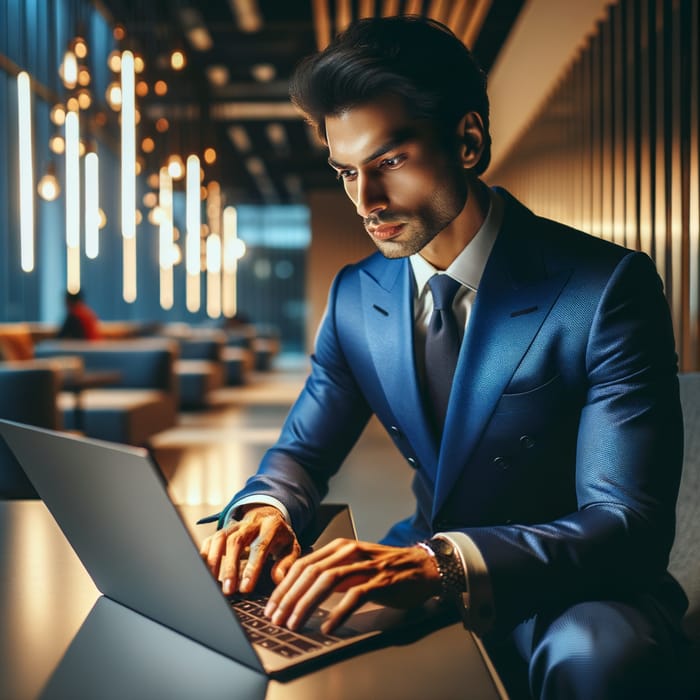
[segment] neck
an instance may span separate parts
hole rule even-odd
[[[466,201],[464,207],[454,220],[420,251],[420,255],[438,270],[445,270],[471,241],[482,226],[487,214],[490,200],[489,193],[485,185],[479,180],[475,178],[469,180]]]

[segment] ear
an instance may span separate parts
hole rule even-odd
[[[465,114],[460,121],[458,125],[458,138],[462,145],[460,151],[461,160],[464,169],[470,169],[474,167],[479,163],[484,147],[484,128],[481,116],[476,112],[472,111]]]

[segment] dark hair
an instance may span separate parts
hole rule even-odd
[[[472,171],[478,175],[485,171],[490,161],[489,104],[486,89],[486,77],[469,50],[446,26],[436,21],[416,16],[396,16],[396,17],[364,19],[351,24],[347,30],[336,37],[325,50],[307,57],[297,66],[290,84],[290,98],[315,127],[320,138],[325,141],[325,117],[338,115],[355,106],[365,104],[387,94],[394,94],[401,97],[413,118],[431,120],[443,134],[451,134],[461,118],[468,112],[478,112],[483,122],[485,144],[481,159]]]

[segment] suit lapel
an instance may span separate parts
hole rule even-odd
[[[510,219],[506,221],[485,269],[463,342],[455,374],[440,453],[433,512],[436,516],[471,456],[498,401],[571,274],[571,270],[560,271],[553,275],[547,275],[537,251],[527,247],[526,239]]]
[[[428,472],[434,474],[437,461],[437,452],[424,409],[416,372],[413,334],[413,280],[408,259],[387,261],[376,277],[363,270],[361,276],[362,301],[368,341],[373,362],[384,393],[397,421],[401,424],[407,437],[415,450],[418,461],[428,468]]]

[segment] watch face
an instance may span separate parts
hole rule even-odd
[[[452,556],[454,552],[453,545],[449,541],[442,538],[437,537],[430,540],[430,546],[437,554],[441,554],[447,556]]]

